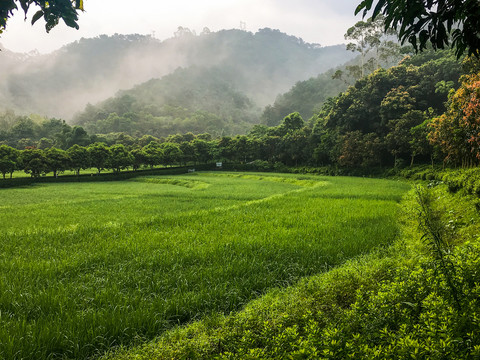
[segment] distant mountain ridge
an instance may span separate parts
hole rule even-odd
[[[306,43],[302,40],[279,31],[266,28],[254,33],[238,30],[224,30],[216,32],[205,32],[197,36],[188,31],[183,31],[173,38],[162,41],[143,35],[127,35],[101,36],[91,39],[82,39],[47,55],[31,55],[15,54],[5,50],[0,53],[0,63],[3,70],[0,76],[0,110],[9,108],[21,113],[37,113],[41,115],[60,117],[69,120],[75,112],[83,110],[88,103],[97,103],[112,96],[122,89],[128,89],[154,78],[161,78],[180,68],[198,67],[208,69],[213,67],[222,74],[228,74],[227,80],[236,93],[241,93],[259,108],[271,103],[279,93],[284,93],[298,81],[310,78],[351,59],[354,55],[346,50],[344,45],[325,47]]]

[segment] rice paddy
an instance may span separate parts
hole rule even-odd
[[[332,268],[351,258],[389,244],[398,236],[397,204],[410,186],[401,182],[374,179],[243,173],[197,173],[188,175],[139,177],[127,181],[79,183],[51,183],[19,188],[0,189],[0,359],[34,359],[93,358],[118,345],[133,345],[155,337],[175,325],[188,323],[213,313],[228,313],[235,311],[272,288],[289,286],[300,279]]]

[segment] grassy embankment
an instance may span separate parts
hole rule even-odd
[[[398,202],[409,186],[400,182],[355,178],[322,178],[308,175],[222,174],[200,174],[170,177],[144,177],[121,182],[38,184],[34,186],[1,190],[0,259],[0,356],[6,359],[84,358],[97,355],[114,346],[139,344],[179,325],[202,319],[216,319],[239,309],[273,288],[282,288],[297,283],[300,279],[323,272],[352,258],[393,243],[398,235]],[[262,302],[277,301],[270,293]],[[262,319],[260,311],[254,318]]]

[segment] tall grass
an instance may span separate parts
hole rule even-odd
[[[46,184],[25,188],[1,190],[0,283],[0,356],[6,359],[89,358],[119,344],[131,344],[152,338],[175,325],[191,321],[212,313],[228,313],[236,310],[273,287],[288,286],[303,277],[318,273],[374,248],[390,243],[397,235],[396,204],[408,186],[403,183],[371,179],[303,177],[254,174],[198,174],[172,177],[148,177],[140,181],[70,184]]]

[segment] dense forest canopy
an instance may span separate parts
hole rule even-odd
[[[283,118],[293,112],[298,111],[304,118],[308,119],[321,108],[328,98],[336,96],[341,92],[346,90],[348,86],[353,85],[355,81],[371,73],[379,68],[388,68],[397,64],[406,54],[411,54],[413,49],[407,46],[401,47],[395,39],[393,30],[386,33],[382,32],[383,21],[380,17],[374,21],[370,19],[358,22],[347,30],[344,36],[348,43],[346,48],[357,55],[354,59],[309,79],[304,81],[299,81],[287,92],[278,96],[273,104],[266,107],[263,112],[261,122],[269,126],[278,125]]]
[[[478,80],[475,60],[465,59],[463,66],[452,51],[430,51],[404,58],[399,65],[387,69],[379,68],[366,77],[358,80],[344,92],[327,100],[311,119],[305,119],[296,111],[280,120],[278,125],[251,125],[248,135],[230,136],[226,134],[210,133],[194,134],[190,132],[157,136],[138,134],[130,135],[123,127],[149,125],[141,117],[144,100],[150,92],[149,86],[159,87],[154,93],[160,94],[163,86],[170,88],[167,82],[161,83],[153,81],[106,102],[99,108],[91,107],[85,119],[103,115],[95,112],[103,108],[108,118],[92,123],[96,126],[117,126],[118,131],[103,135],[90,134],[79,124],[73,127],[58,119],[32,119],[5,112],[1,118],[0,140],[5,148],[23,150],[17,160],[5,160],[5,175],[12,169],[12,162],[34,176],[51,171],[48,149],[55,148],[67,150],[62,169],[80,169],[92,166],[100,171],[108,167],[117,172],[127,167],[139,168],[145,166],[205,163],[213,161],[240,163],[254,163],[263,168],[290,166],[328,166],[347,169],[366,169],[383,166],[394,167],[421,162],[425,163],[446,161],[453,165],[463,163],[477,163],[479,156],[471,150],[478,142],[476,121],[475,97]],[[228,97],[220,103],[239,109],[250,109],[249,100],[229,90],[226,84],[222,91]],[[161,107],[148,110],[158,112],[156,121],[166,121],[161,111],[176,111],[179,119],[189,114],[180,107]],[[33,156],[37,165],[44,162],[44,166],[34,172],[26,164],[25,156]],[[195,92],[190,92],[182,101],[203,102]],[[73,160],[70,149],[81,150],[87,155]],[[208,79],[215,82],[222,78],[221,74],[211,74]],[[209,121],[208,113],[198,113],[191,116],[204,116],[203,121]],[[181,94],[172,93],[175,100],[182,99]],[[74,164],[79,158],[83,159],[82,165]],[[177,73],[191,75],[190,70]],[[217,129],[218,123],[213,123],[212,129]],[[449,131],[454,124],[458,130]],[[85,121],[84,126],[94,126]],[[457,115],[460,108],[464,115]]]

